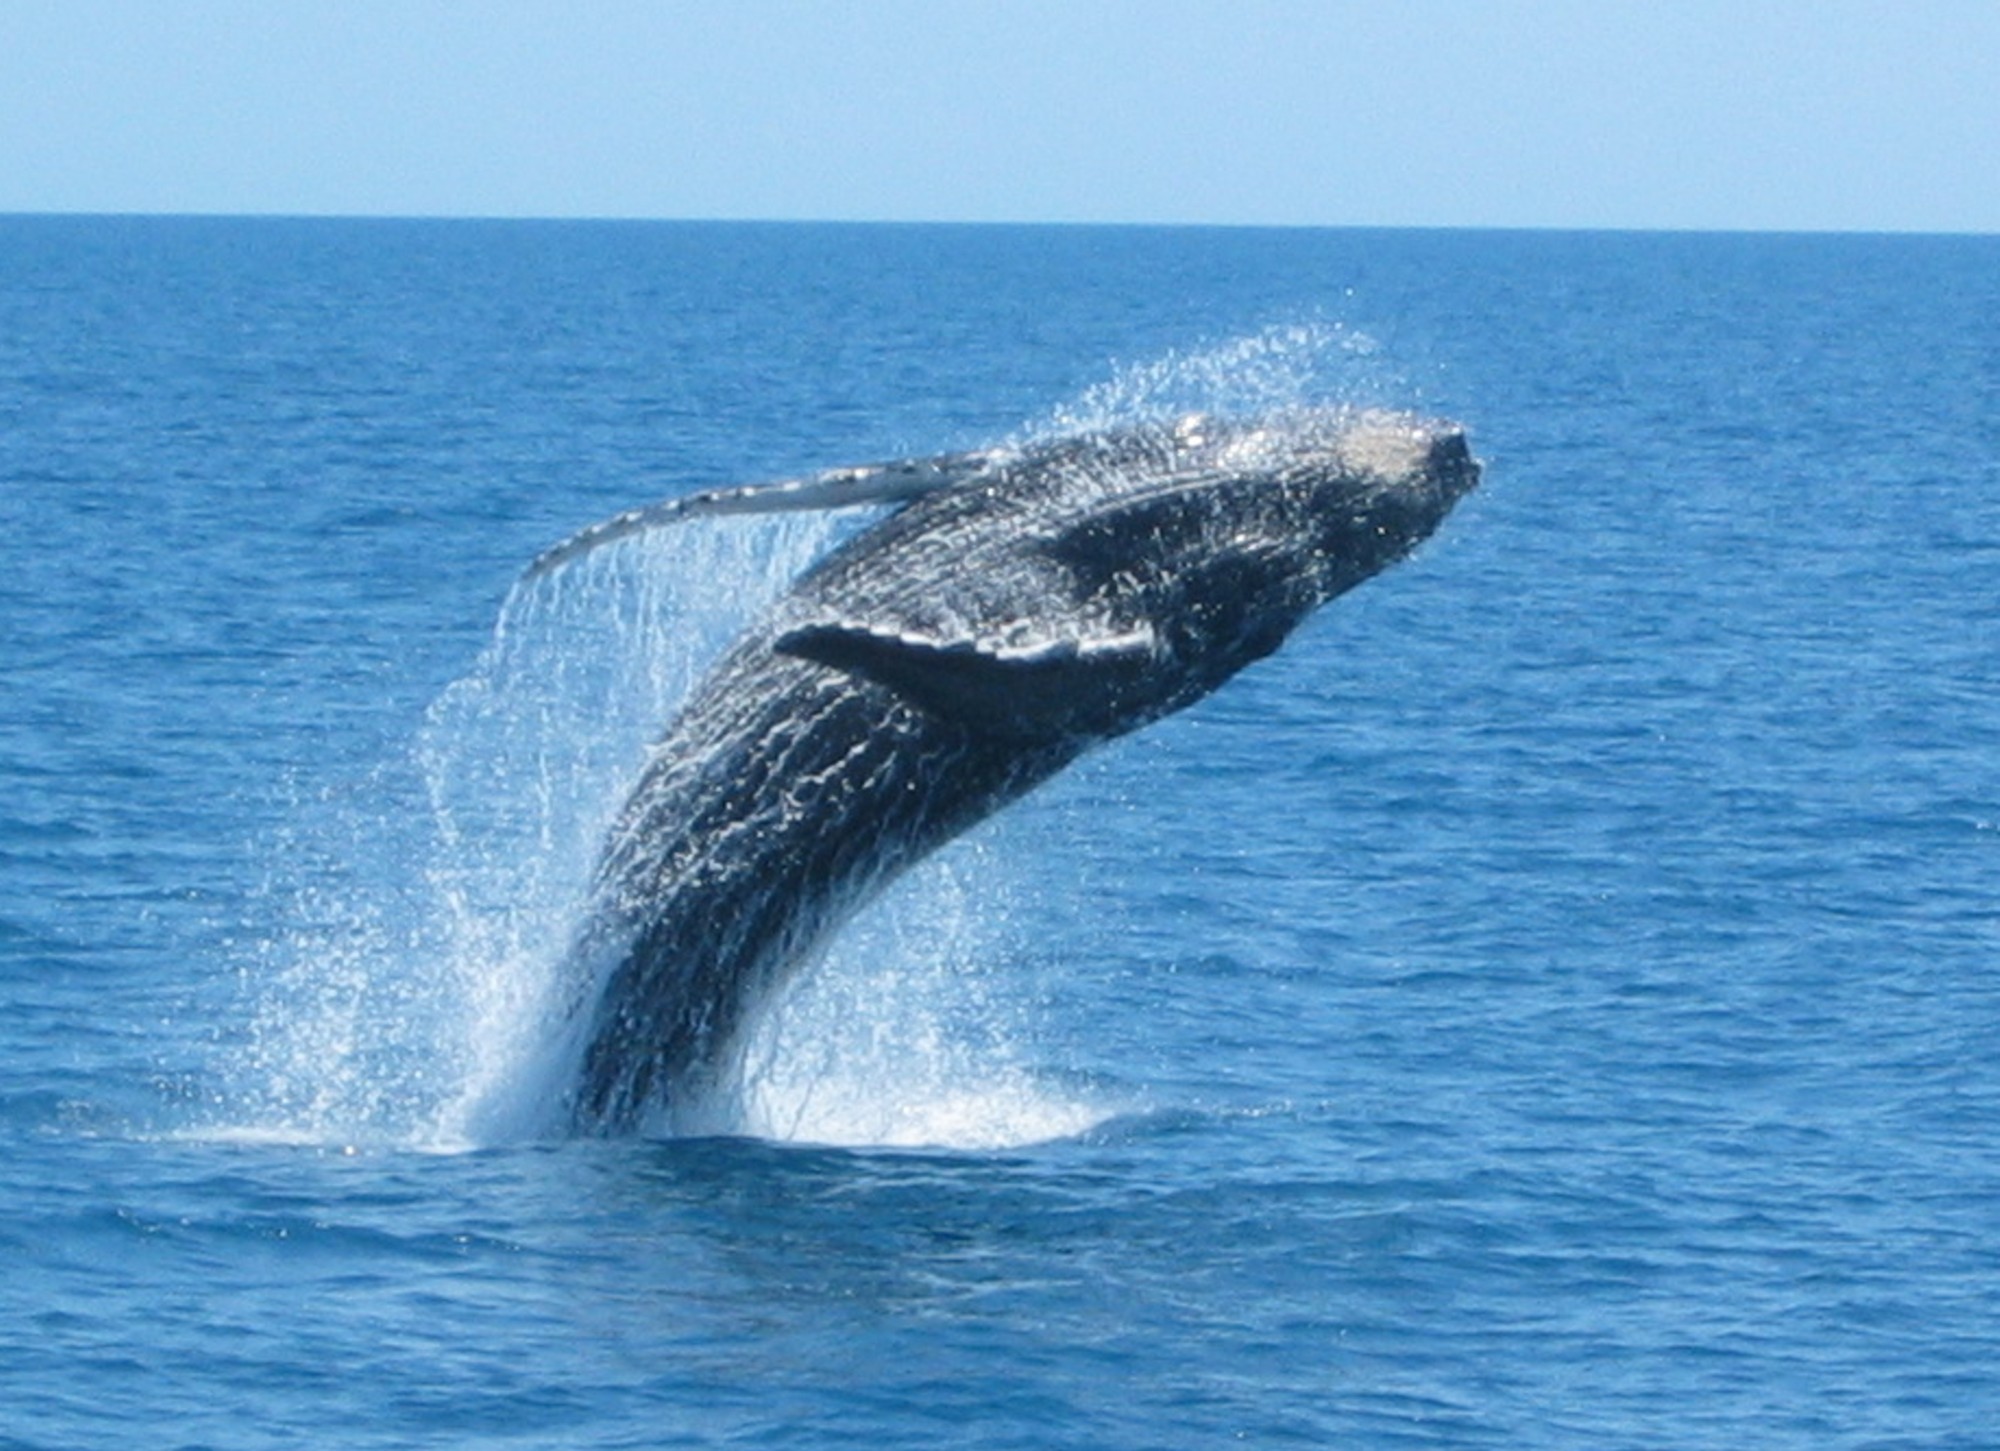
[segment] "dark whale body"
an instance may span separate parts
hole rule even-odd
[[[831,473],[795,483],[697,497],[615,520],[546,555],[540,569],[616,534],[681,514],[902,499],[903,506],[825,557],[729,649],[671,724],[607,839],[577,969],[602,987],[579,1010],[589,1015],[572,1114],[584,1128],[623,1129],[720,1076],[751,1011],[853,911],[911,864],[1063,768],[1090,746],[1191,704],[1276,646],[1316,607],[1400,558],[1427,536],[1479,476],[1460,430],[1402,415],[1307,411],[1240,422],[1200,416],[1009,450]]]

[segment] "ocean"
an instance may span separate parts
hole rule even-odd
[[[1017,1447],[1992,1448],[2000,1442],[2000,238],[1970,237],[0,217],[0,1447]],[[747,618],[854,521],[814,515],[709,522],[650,533],[532,588],[515,582],[537,552],[594,520],[683,492],[1201,408],[1241,413],[1303,404],[1402,407],[1463,422],[1487,476],[1418,555],[1328,607],[1281,650],[1196,707],[1104,749],[907,877],[761,1017],[738,1082],[691,1132],[618,1137],[553,1132],[554,978],[602,828],[679,696]]]

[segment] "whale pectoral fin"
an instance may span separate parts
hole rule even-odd
[[[935,714],[998,733],[1036,735],[1095,729],[1093,722],[1126,677],[1135,676],[1156,659],[1156,639],[1150,628],[1020,646],[968,639],[941,641],[850,624],[814,624],[790,631],[775,642],[777,650],[881,683]]]
[[[684,499],[677,498],[639,509],[630,510],[587,527],[536,556],[522,573],[522,582],[534,580],[596,548],[685,516],[690,512]]]
[[[708,490],[625,512],[588,527],[540,554],[523,573],[530,580],[598,547],[677,520],[724,515],[841,508],[899,502],[969,482],[1005,464],[1016,455],[1010,449],[987,449],[838,468],[764,483]]]

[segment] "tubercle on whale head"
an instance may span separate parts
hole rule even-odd
[[[1200,459],[1220,475],[1267,479],[1312,492],[1322,490],[1358,498],[1384,493],[1406,493],[1433,506],[1439,517],[1479,482],[1480,464],[1472,457],[1464,429],[1456,423],[1403,411],[1338,407],[1282,411],[1259,418],[1233,420],[1206,414],[1188,414],[1174,421],[1165,432],[1173,453]]]
[[[1325,455],[1302,468],[1320,556],[1333,571],[1332,594],[1402,558],[1430,535],[1460,499],[1477,487],[1482,467],[1473,456],[1464,430],[1459,425],[1403,414],[1364,414],[1346,428]]]
[[[1409,492],[1434,503],[1440,513],[1478,484],[1480,467],[1472,456],[1463,428],[1456,424],[1403,413],[1370,412],[1357,415],[1340,434],[1329,451],[1334,468],[1357,480],[1370,481],[1379,489]]]

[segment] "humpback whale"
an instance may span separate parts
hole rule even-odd
[[[632,532],[709,514],[870,504],[896,507],[817,561],[726,650],[668,725],[605,841],[573,955],[581,1058],[568,1110],[584,1131],[627,1130],[720,1080],[757,1005],[809,960],[843,920],[919,859],[1058,772],[1091,746],[1188,706],[1273,649],[1314,609],[1411,552],[1478,480],[1479,468],[1457,426],[1400,413],[1305,409],[1249,418],[1196,415],[1010,447],[841,469],[766,485],[689,495],[591,527],[533,562],[536,575]]]

